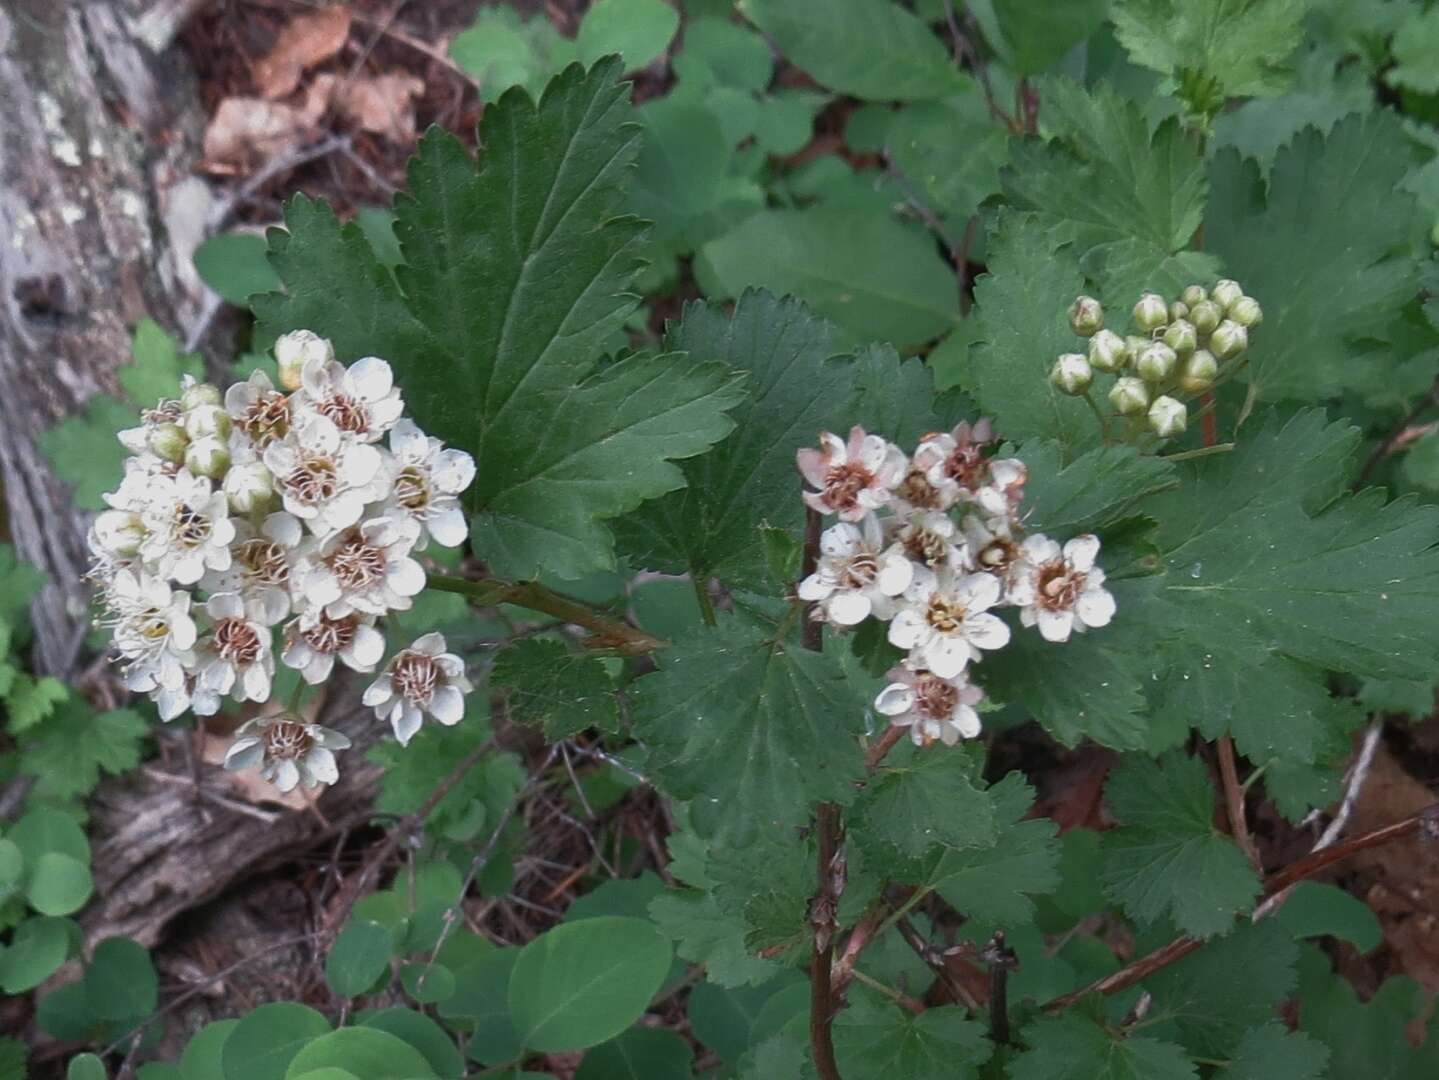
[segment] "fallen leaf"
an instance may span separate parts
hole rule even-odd
[[[343,5],[336,5],[293,18],[282,31],[270,52],[254,65],[254,76],[261,95],[270,100],[285,97],[298,87],[303,72],[336,54],[344,45],[348,38],[351,22],[350,11]]]
[[[376,76],[359,77],[344,81],[336,80],[334,88],[334,103],[345,117],[364,131],[380,135],[396,143],[403,144],[413,141],[417,135],[413,101],[425,90],[423,81],[413,76],[400,73],[388,73]]]
[[[327,104],[325,96],[310,94],[300,106],[249,97],[230,97],[221,102],[204,135],[202,168],[211,173],[233,174],[287,153],[312,137],[315,127]]]

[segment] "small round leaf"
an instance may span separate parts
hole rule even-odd
[[[69,915],[83,906],[93,892],[93,881],[87,864],[69,854],[52,851],[41,855],[35,861],[26,890],[27,900],[34,909],[46,915]]]
[[[449,1034],[428,1016],[406,1008],[390,1008],[378,1012],[364,1019],[362,1026],[387,1032],[406,1042],[424,1056],[436,1074],[444,1080],[459,1080],[465,1073],[464,1061]]]
[[[225,1041],[221,1055],[224,1080],[284,1080],[289,1064],[305,1045],[330,1032],[330,1025],[324,1016],[315,1010],[297,1003],[277,1002],[259,1006],[243,1018]]]
[[[222,1065],[222,1051],[227,1039],[240,1022],[234,1019],[226,1019],[212,1022],[199,1030],[190,1040],[182,1053],[180,1065],[184,1080],[226,1080]]]
[[[158,981],[148,950],[130,938],[109,938],[97,945],[84,979],[88,1006],[98,1018],[116,1021],[132,1021],[145,1018],[155,1009],[158,1001]]]
[[[432,1004],[445,1001],[454,995],[456,988],[455,976],[447,967],[438,963],[412,963],[404,966],[400,973],[402,985],[411,998],[422,1004]]]
[[[326,981],[334,992],[343,996],[352,997],[369,991],[387,970],[394,947],[394,938],[389,928],[379,923],[366,920],[352,920],[342,930],[331,949],[325,963]]]
[[[349,1070],[365,1080],[418,1080],[422,1078],[433,1078],[437,1075],[424,1056],[406,1041],[386,1031],[368,1027],[351,1027],[340,1029],[314,1040],[300,1050],[292,1060],[286,1074],[286,1080],[295,1080],[306,1073],[327,1067]]]
[[[89,845],[82,830],[73,818],[58,811],[40,808],[27,812],[8,833],[9,837],[21,850],[27,862],[32,864],[42,855],[48,852],[62,853],[88,864],[90,857]]]
[[[71,1059],[68,1066],[66,1076],[68,1080],[108,1080],[107,1072],[101,1059],[93,1053],[82,1053]]]
[[[9,947],[0,954],[0,989],[9,994],[18,994],[34,988],[44,981],[64,962],[69,951],[69,936],[65,919],[53,917],[33,917],[20,924]]]
[[[637,1027],[626,1031],[615,1039],[597,1046],[587,1052],[575,1076],[575,1080],[691,1080],[692,1051],[682,1038],[673,1032]]]

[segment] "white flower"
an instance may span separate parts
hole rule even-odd
[[[225,394],[225,407],[232,420],[235,433],[247,439],[256,450],[262,451],[274,441],[284,438],[290,431],[292,424],[291,405],[288,396],[276,389],[266,373],[257,369],[251,373],[247,381],[230,386]],[[232,456],[238,461],[243,459],[232,451]]]
[[[971,503],[978,505],[986,514],[1009,515],[1022,499],[1027,473],[1025,466],[1017,459],[992,459],[985,456],[985,451],[993,436],[987,420],[982,420],[973,426],[963,421],[951,432],[931,435],[925,438],[916,451],[915,458],[929,464],[927,478],[948,504]]]
[[[952,518],[946,513],[931,511],[913,513],[905,517],[890,518],[885,523],[886,538],[901,548],[909,559],[934,571],[946,568],[956,572],[968,568],[969,554],[966,542]]]
[[[163,424],[179,424],[183,422],[184,414],[182,402],[177,399],[162,399],[154,408],[143,410],[141,414],[142,424],[135,428],[121,430],[117,434],[117,438],[125,448],[135,455],[140,455],[148,452],[151,435],[155,428]]]
[[[1027,538],[1021,546],[1021,561],[1016,568],[1010,599],[1021,608],[1020,619],[1025,626],[1038,626],[1044,639],[1055,642],[1067,641],[1071,633],[1104,626],[1110,622],[1117,608],[1112,595],[1102,587],[1106,576],[1094,563],[1100,547],[1098,537],[1088,534],[1075,537],[1062,546],[1040,533]]]
[[[291,621],[284,629],[284,645],[281,658],[286,665],[299,670],[306,683],[317,684],[326,680],[332,672],[336,658],[353,670],[364,673],[371,673],[384,655],[384,635],[374,627],[374,617],[354,612],[335,618],[320,610],[307,613]]]
[[[819,513],[838,514],[842,521],[854,522],[888,502],[891,496],[891,489],[905,474],[908,460],[899,448],[876,435],[867,435],[863,428],[857,425],[851,429],[847,444],[828,431],[820,434],[821,449],[804,448],[797,451],[796,460],[801,474],[816,490],[803,492],[804,503]]]
[[[150,477],[148,500],[142,515],[146,529],[146,536],[140,547],[140,555],[158,576],[186,584],[198,582],[207,570],[225,570],[231,562],[230,544],[235,533],[224,494],[214,490],[209,480],[182,470],[173,476]]]
[[[890,624],[888,640],[897,647],[910,650],[910,660],[944,678],[953,678],[962,672],[970,661],[980,659],[980,649],[998,649],[1008,643],[1010,636],[1008,625],[987,610],[998,602],[1002,591],[1000,579],[983,573],[960,576],[946,570],[936,574],[926,571],[916,575],[915,581],[905,593],[903,605]]]
[[[887,672],[890,682],[875,700],[875,709],[888,717],[893,725],[910,727],[911,740],[918,745],[928,745],[937,739],[946,745],[954,745],[962,738],[976,738],[981,730],[980,718],[974,707],[983,697],[983,692],[962,676],[950,679],[942,678],[929,671],[900,665]]]
[[[371,443],[379,440],[403,414],[403,403],[388,363],[377,357],[365,357],[347,368],[337,361],[316,354],[306,360],[301,371],[301,388],[295,395],[294,404],[301,414],[326,417],[341,432],[360,442]]]
[[[400,745],[406,745],[421,726],[423,715],[426,711],[443,725],[454,725],[463,718],[464,704],[463,695],[473,688],[464,675],[464,663],[457,655],[445,652],[446,644],[442,634],[432,632],[419,637],[409,648],[398,653],[379,677],[363,694],[363,703],[374,708],[379,719],[389,719]]]
[[[269,627],[285,619],[292,611],[292,581],[303,529],[298,519],[284,512],[275,512],[266,517],[258,533],[247,521],[237,521],[231,566],[223,571],[210,571],[202,581],[203,588],[213,593],[236,592],[258,622]]]
[[[407,610],[412,604],[411,598],[424,589],[427,580],[422,566],[410,556],[418,534],[418,527],[412,519],[386,515],[334,533],[302,555],[296,571],[299,596],[309,609],[324,607],[333,617],[356,611],[380,616],[391,610]]]
[[[183,685],[187,668],[194,663],[193,649],[198,634],[190,611],[192,599],[188,592],[174,589],[166,582],[141,570],[121,569],[108,584],[102,599],[112,615],[106,622],[114,628],[113,641],[124,665],[125,681],[128,688],[138,692],[150,692],[160,688],[177,688]]]
[[[941,446],[932,441],[923,441],[908,462],[906,471],[893,489],[891,506],[903,517],[918,512],[948,510],[957,498],[957,486],[950,484],[937,485],[930,480],[930,472],[942,462],[945,455]]]
[[[112,509],[101,512],[95,519],[88,537],[90,549],[97,557],[110,557],[127,558],[137,555],[146,534],[144,523],[140,514],[133,511]]]
[[[273,784],[281,793],[287,793],[301,783],[308,789],[336,783],[339,773],[333,751],[345,749],[351,745],[350,739],[342,733],[286,715],[254,718],[238,729],[236,739],[225,756],[224,767],[232,772],[260,766],[262,777]]]
[[[180,685],[173,687],[159,687],[151,692],[151,697],[156,703],[160,719],[167,722],[189,710],[198,716],[211,716],[219,711],[221,702],[220,695],[199,685],[198,674],[187,671]]]
[[[269,697],[274,667],[270,631],[257,619],[253,606],[249,610],[237,593],[216,593],[206,602],[206,611],[212,622],[212,631],[201,647],[199,685],[205,690],[221,695],[232,694],[237,701],[265,701]]]
[[[824,531],[821,538],[821,554],[816,571],[799,583],[798,594],[802,600],[818,603],[817,613],[825,620],[841,626],[856,625],[872,614],[881,619],[892,618],[895,608],[894,599],[910,585],[914,566],[896,546],[885,549],[879,520],[873,515],[868,515],[861,526],[842,522]]]
[[[288,390],[298,390],[302,385],[302,374],[306,365],[313,361],[323,364],[334,360],[334,351],[330,342],[308,330],[301,329],[284,334],[275,343],[273,349],[277,364],[281,385]]]
[[[445,448],[440,440],[427,436],[409,419],[398,421],[389,435],[393,460],[392,485],[387,507],[410,516],[423,528],[416,548],[423,551],[429,537],[444,547],[455,547],[463,542],[467,534],[467,522],[457,496],[474,480],[475,467],[472,457],[463,451]]]
[[[373,446],[343,438],[334,424],[324,417],[312,417],[283,440],[269,443],[262,458],[274,475],[276,489],[281,493],[285,510],[304,521],[319,536],[354,525],[362,517],[366,504],[382,494],[383,483],[377,484],[382,465],[381,453]]]
[[[1012,519],[1006,517],[988,518],[970,513],[964,518],[961,527],[964,533],[971,562],[974,570],[992,574],[1000,578],[1008,593],[1014,570],[1020,559],[1020,541],[1015,538]]]

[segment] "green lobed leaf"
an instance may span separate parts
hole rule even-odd
[[[516,85],[524,87],[532,96],[538,98],[547,80],[577,56],[574,42],[562,36],[552,21],[542,14],[526,19],[510,6],[484,6],[477,11],[473,25],[456,36],[449,49],[450,58],[478,81],[482,101],[495,102],[506,91]]]
[[[992,847],[998,836],[991,796],[974,784],[975,760],[961,750],[937,747],[910,749],[891,753],[871,778],[857,804],[849,836],[883,867],[897,858],[902,862],[918,860],[937,847],[960,849]]]
[[[1130,446],[1095,447],[1065,465],[1060,445],[1052,441],[1029,440],[1018,454],[1029,470],[1023,498],[1027,529],[1066,539],[1080,533],[1098,530],[1129,514],[1138,502],[1176,483],[1174,465],[1159,457],[1141,454]]]
[[[48,798],[67,799],[87,794],[95,788],[102,774],[117,775],[135,767],[139,763],[142,742],[150,733],[150,724],[135,710],[121,709],[95,714],[83,699],[69,698],[60,704],[52,716],[37,728],[22,735],[19,739],[22,771],[37,778],[33,791]]]
[[[410,166],[411,194],[397,201],[395,230],[406,260],[391,278],[354,225],[341,228],[328,207],[300,198],[287,205],[286,232],[271,232],[271,258],[289,292],[255,299],[264,340],[300,325],[330,337],[343,361],[375,353],[391,360],[412,415],[428,432],[474,455],[478,477],[467,494],[474,546],[499,573],[523,578],[545,571],[567,578],[613,566],[612,537],[603,522],[684,483],[674,460],[701,453],[734,427],[724,412],[742,399],[740,377],[720,364],[671,356],[634,355],[598,369],[601,352],[634,307],[626,292],[640,267],[636,249],[644,226],[636,219],[612,216],[623,198],[640,140],[615,60],[585,70],[573,66],[551,81],[538,107],[516,90],[485,111],[479,137],[487,152],[479,170],[455,137],[431,131]]]
[[[202,280],[222,298],[231,304],[245,305],[252,295],[277,290],[281,283],[266,258],[266,241],[255,233],[231,232],[211,236],[197,247],[194,254],[195,267]],[[166,396],[176,396],[173,387]]]
[[[1198,1073],[1183,1050],[1172,1043],[1140,1035],[1125,1037],[1097,1023],[1080,1010],[1071,1009],[1055,1017],[1042,1017],[1025,1026],[1020,1033],[1020,1039],[1027,1048],[1010,1061],[1006,1074],[1009,1080],[1196,1080]]]
[[[1325,1077],[1329,1054],[1324,1045],[1303,1032],[1290,1032],[1280,1023],[1266,1023],[1245,1033],[1227,1063],[1214,1074],[1215,1080],[1270,1080],[1278,1075],[1290,1080],[1321,1080]]]
[[[1406,976],[1391,976],[1383,982],[1367,1002],[1361,1003],[1349,981],[1332,972],[1328,956],[1311,949],[1301,963],[1300,1026],[1303,1032],[1323,1043],[1329,1050],[1328,1080],[1429,1080],[1439,1069],[1439,1044],[1431,1029],[1422,1047],[1415,1048],[1406,1032],[1411,1024],[1430,1013],[1428,997],[1419,985]]]
[[[51,715],[57,704],[69,698],[69,691],[65,684],[51,676],[36,677],[20,671],[13,678],[4,699],[8,715],[6,730],[13,735],[19,735],[33,728]]]
[[[1385,81],[1392,86],[1401,87],[1419,94],[1431,95],[1439,91],[1439,63],[1435,60],[1439,51],[1439,11],[1432,9],[1424,11],[1413,11],[1396,29],[1391,47],[1395,63],[1385,74]]]
[[[712,894],[696,889],[672,890],[650,902],[649,913],[655,925],[675,942],[678,955],[686,960],[703,965],[708,979],[719,986],[730,988],[762,984],[773,978],[780,969],[776,962],[753,954],[746,945],[747,927],[742,916],[723,912]]]
[[[1158,762],[1132,755],[1122,760],[1106,783],[1106,798],[1121,827],[1104,834],[1102,877],[1107,894],[1131,916],[1147,924],[1169,916],[1184,933],[1207,938],[1231,928],[1236,911],[1249,909],[1260,890],[1259,879],[1233,840],[1215,830],[1213,789],[1203,761],[1173,752]]]
[[[1332,884],[1310,881],[1303,881],[1297,884],[1275,915],[1275,920],[1295,938],[1331,936],[1347,941],[1361,954],[1371,952],[1383,942],[1383,931],[1377,916],[1365,902],[1351,893]]]
[[[814,11],[785,0],[742,0],[741,11],[775,42],[788,59],[831,90],[873,100],[913,100],[941,98],[968,88],[969,80],[953,62],[941,40],[923,22],[891,0],[832,0],[821,19]]]
[[[807,822],[813,801],[851,802],[863,765],[856,739],[867,703],[834,655],[810,652],[789,641],[769,640],[765,630],[726,616],[718,627],[698,630],[666,649],[659,671],[634,683],[633,721],[636,734],[651,747],[650,769],[667,792],[677,798],[706,800],[715,810],[714,830],[739,846],[751,842],[760,831]]]
[[[575,43],[580,61],[588,65],[595,63],[608,54],[615,53],[622,55],[625,70],[631,71],[645,66],[664,53],[679,24],[679,15],[675,8],[662,0],[597,0],[587,10],[580,24]]]
[[[125,393],[134,404],[142,408],[153,407],[159,400],[178,397],[183,376],[189,375],[202,380],[204,376],[203,360],[196,354],[181,354],[178,341],[152,318],[144,317],[137,323],[132,337],[131,362],[116,368],[116,376]],[[133,417],[128,427],[137,424],[139,419]]]
[[[752,1033],[756,1020],[765,1004],[776,992],[797,981],[797,976],[785,974],[753,987],[724,987],[708,980],[700,983],[691,990],[686,1005],[686,1015],[695,1038],[727,1063],[734,1063],[752,1044]]]
[[[11,545],[0,543],[0,623],[7,624],[12,634],[17,638],[22,637],[24,628],[28,625],[26,615],[28,606],[45,582],[45,575],[35,567],[18,560]]]
[[[120,430],[136,426],[138,418],[134,408],[117,398],[102,394],[89,399],[84,416],[71,416],[43,432],[39,439],[39,445],[56,476],[72,487],[72,501],[81,509],[102,510],[107,507],[101,495],[117,486],[122,476],[122,461],[128,454],[115,437]]]
[[[930,1008],[914,1016],[889,1003],[881,1004],[861,998],[838,1016],[833,1035],[838,1064],[847,1080],[964,1080],[979,1076],[975,1069],[989,1058],[993,1048],[982,1025],[968,1018],[964,1008],[952,1005]]]
[[[1208,248],[1223,258],[1226,273],[1262,304],[1265,319],[1253,334],[1247,376],[1263,400],[1289,398],[1311,401],[1330,396],[1347,376],[1350,340],[1383,336],[1395,310],[1413,294],[1415,268],[1410,256],[1393,254],[1406,246],[1411,198],[1397,189],[1412,159],[1398,120],[1386,111],[1342,118],[1327,136],[1308,128],[1277,153],[1266,185],[1255,163],[1243,161],[1234,150],[1215,155],[1209,168],[1211,195],[1204,228]],[[1383,214],[1363,213],[1362,206],[1385,207]]]
[[[498,653],[490,673],[491,687],[505,693],[510,718],[523,724],[542,725],[547,741],[555,742],[594,726],[605,731],[615,731],[619,725],[614,683],[603,664],[594,656],[577,652],[558,641],[547,639],[529,639],[511,643]]]
[[[637,1019],[661,985],[670,966],[671,946],[647,921],[609,915],[555,926],[522,949],[509,978],[508,1001],[520,1043],[536,1051],[553,1052],[582,1049],[611,1039]]]

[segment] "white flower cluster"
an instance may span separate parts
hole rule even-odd
[[[222,698],[259,703],[270,698],[277,656],[311,685],[327,680],[337,661],[358,672],[375,672],[387,648],[377,621],[389,612],[407,610],[428,579],[415,555],[431,541],[450,548],[463,542],[468,528],[458,499],[476,473],[471,457],[428,436],[407,418],[388,363],[372,356],[346,367],[337,361],[329,341],[298,330],[275,343],[281,389],[261,370],[225,391],[187,378],[180,397],[143,412],[141,425],[118,435],[130,454],[121,483],[88,534],[101,603],[128,689],[150,694],[166,721],[188,710],[202,716],[217,713]],[[422,711],[449,725],[463,715],[464,665],[429,633],[397,656],[375,685],[388,695],[378,710],[405,743],[418,728]],[[254,720],[243,729],[226,762],[228,768],[258,765],[283,790],[335,781],[334,750],[349,744],[343,735],[284,716]]]
[[[1010,628],[992,609],[1015,606],[1021,623],[1054,642],[1066,642],[1072,633],[1107,625],[1116,608],[1096,561],[1100,544],[1094,535],[1082,535],[1062,545],[1041,534],[1025,535],[1020,509],[1028,473],[1021,460],[990,456],[994,440],[988,420],[925,436],[910,457],[893,444],[856,426],[846,440],[822,432],[819,449],[807,448],[797,452],[797,465],[811,489],[802,495],[808,507],[840,519],[822,534],[818,567],[798,585],[799,598],[815,604],[814,616],[840,627],[853,627],[870,616],[888,623],[888,641],[909,653],[876,700],[876,708],[896,725],[909,726],[913,741],[924,746],[936,740],[949,745],[978,734],[981,690],[969,681],[969,665],[1010,641]]]

